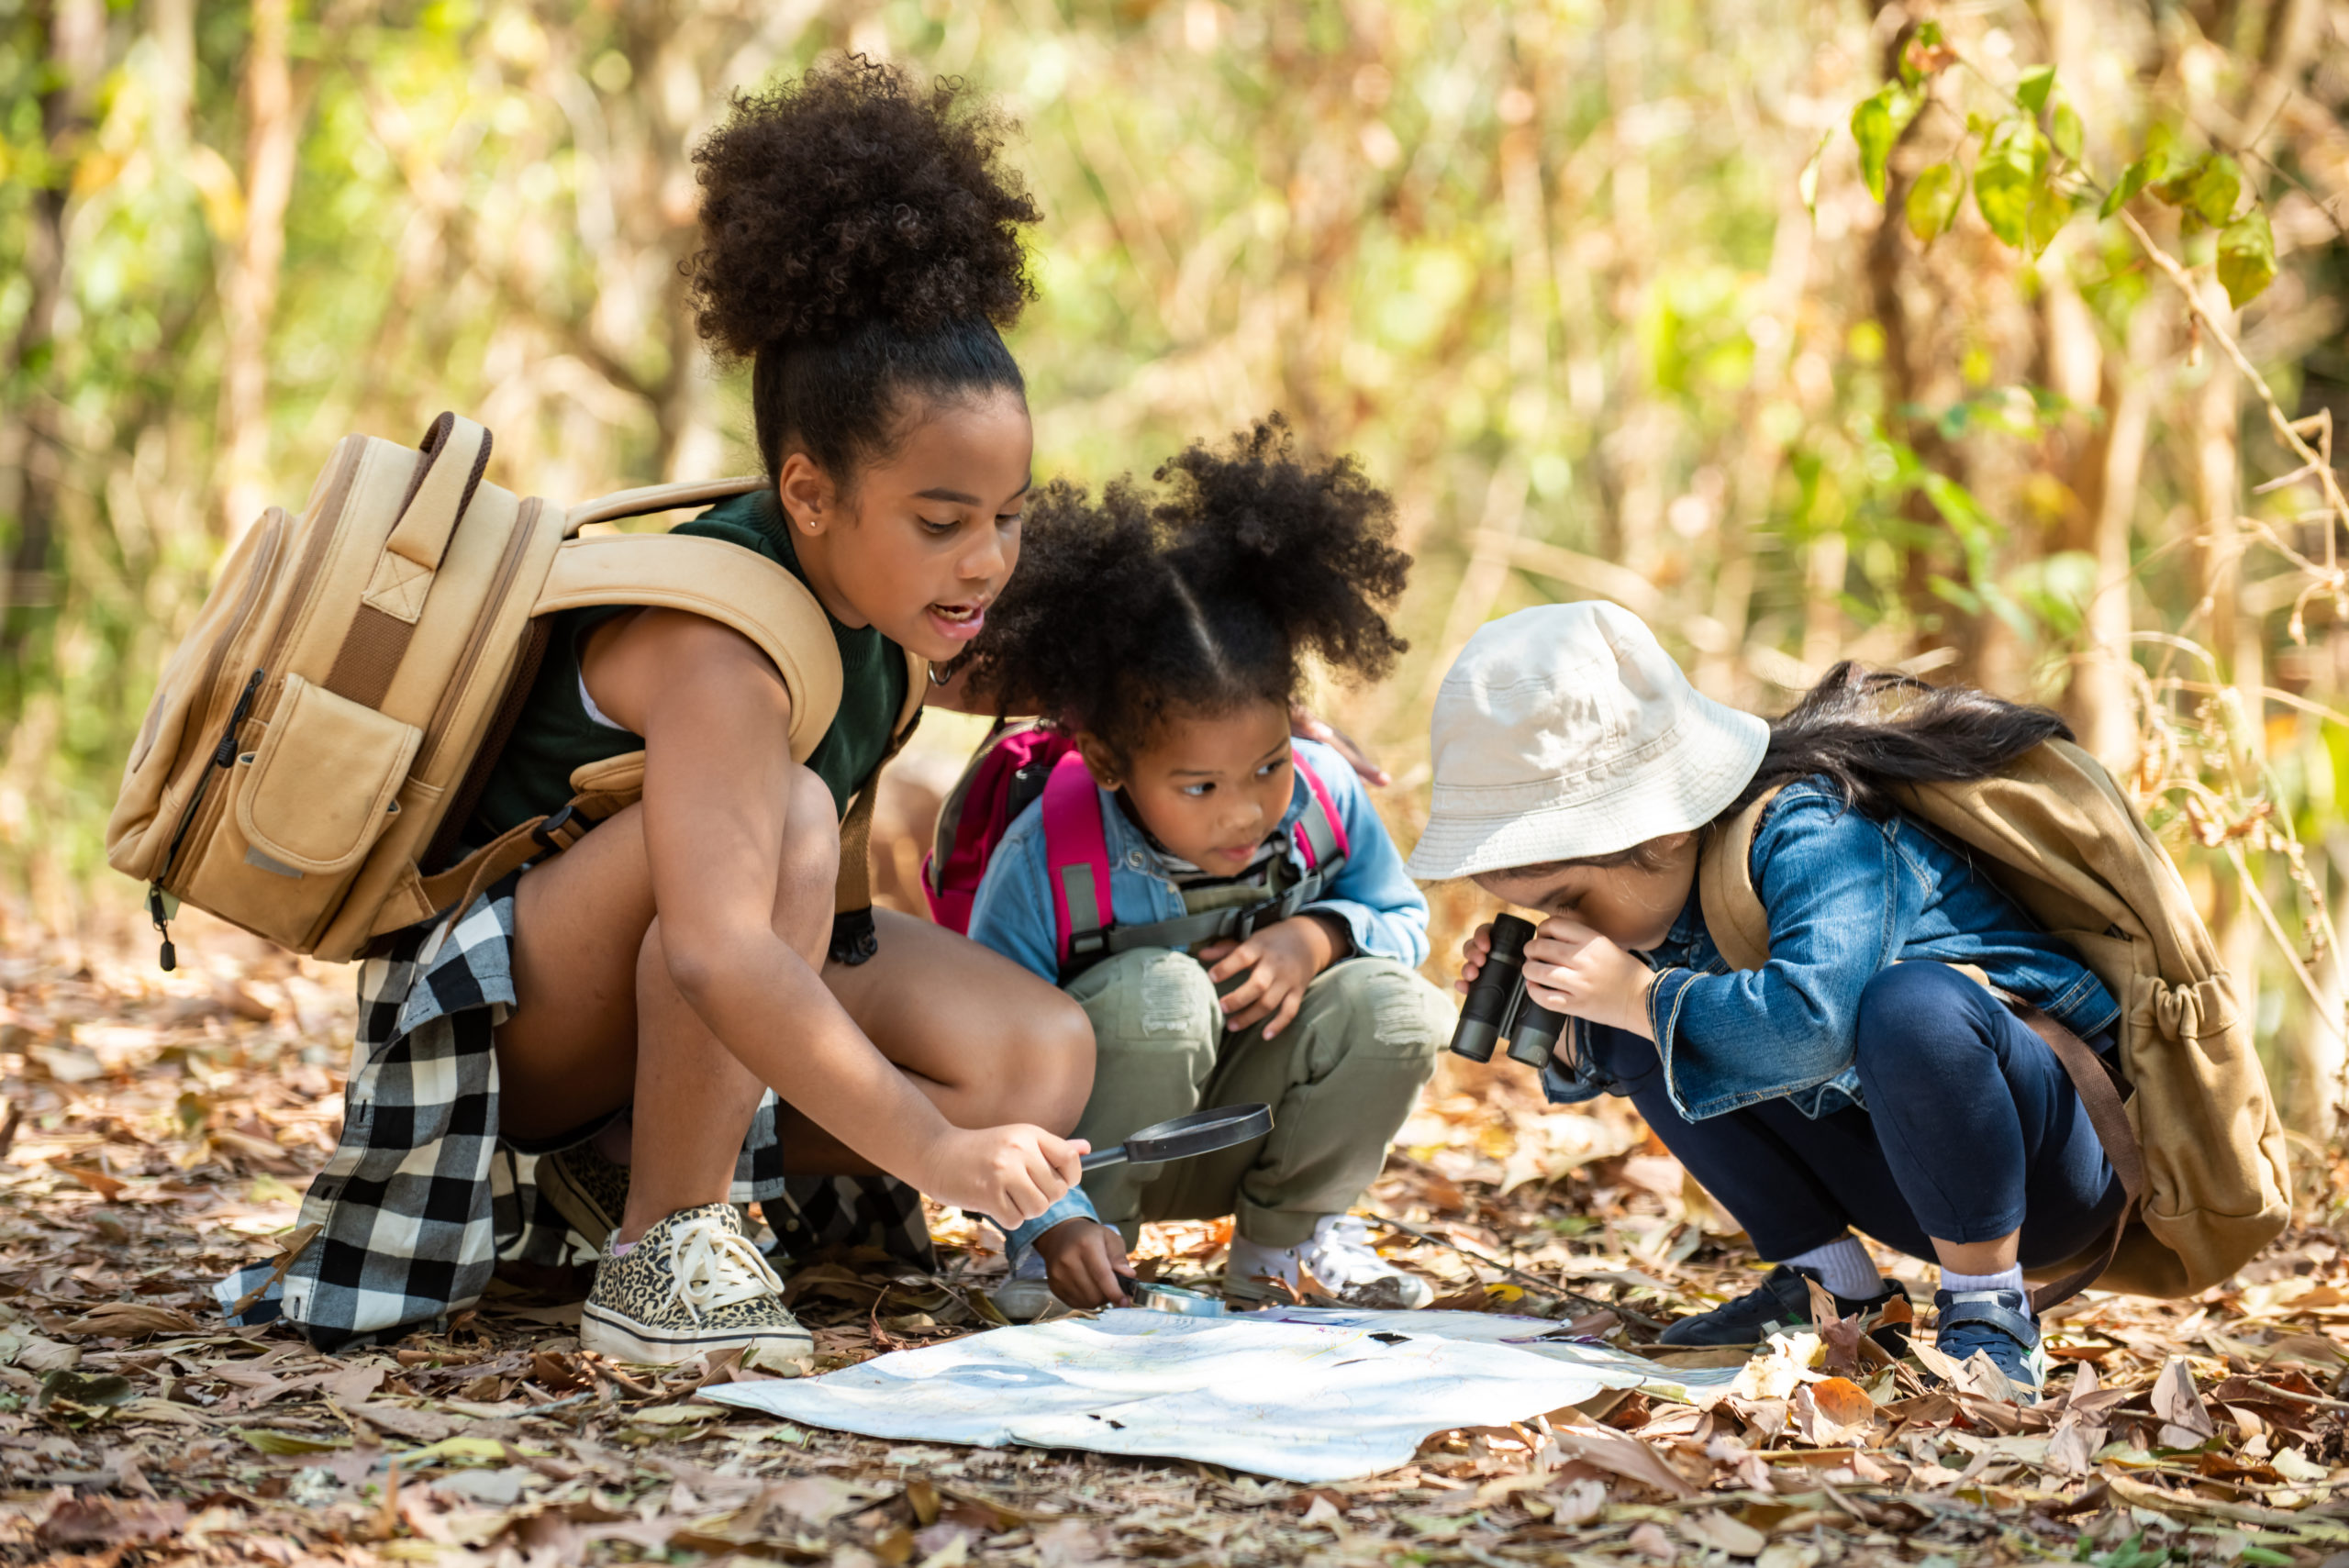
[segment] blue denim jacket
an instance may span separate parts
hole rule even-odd
[[[1329,793],[1348,842],[1348,859],[1324,897],[1304,909],[1334,916],[1345,923],[1356,953],[1388,958],[1416,968],[1428,956],[1428,908],[1353,769],[1335,751],[1318,742],[1299,740],[1295,745]],[[1048,979],[1058,979],[1057,929],[1040,800],[1014,821],[996,846],[974,903],[969,936]],[[1120,925],[1144,924],[1184,916],[1183,896],[1143,835],[1108,791],[1098,791],[1110,873],[1112,917]],[[1284,835],[1305,812],[1310,790],[1301,775],[1293,779],[1291,804],[1279,825]],[[1301,871],[1292,841],[1287,852]]]
[[[2120,1013],[2114,999],[2067,945],[2050,936],[1951,846],[1904,816],[1878,822],[1845,807],[1839,794],[1823,780],[1807,779],[1784,788],[1757,825],[1749,858],[1753,882],[1768,917],[1771,957],[1759,971],[1730,971],[1707,933],[1695,892],[1664,944],[1642,957],[1661,975],[1649,996],[1650,1019],[1671,1101],[1692,1120],[1783,1096],[1814,1118],[1862,1101],[1854,1061],[1854,1029],[1860,992],[1877,973],[1896,962],[1925,960],[1976,965],[1998,987],[2032,1003],[2087,1040],[2112,1028]],[[1587,1099],[1616,1086],[1608,1067],[1611,1029],[1577,1021],[1543,1076],[1550,1099],[1564,1104]]]
[[[1428,957],[1428,907],[1352,766],[1332,748],[1301,739],[1295,745],[1330,795],[1348,844],[1348,859],[1324,897],[1299,911],[1331,914],[1346,924],[1356,954],[1388,958],[1416,968]],[[1016,818],[995,847],[974,901],[968,935],[1051,981],[1059,977],[1057,928],[1040,801]],[[1112,916],[1119,925],[1152,923],[1185,915],[1183,897],[1141,832],[1108,791],[1098,791],[1110,873]],[[1042,1215],[1008,1233],[1014,1257],[1042,1232],[1071,1218],[1096,1216],[1081,1187],[1073,1189]],[[1297,776],[1280,828],[1285,837],[1307,807],[1310,787]],[[1292,840],[1287,852],[1301,870]]]

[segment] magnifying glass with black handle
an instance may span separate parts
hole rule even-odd
[[[1270,1106],[1255,1103],[1200,1110],[1146,1128],[1129,1137],[1124,1143],[1082,1156],[1081,1166],[1086,1172],[1119,1163],[1152,1164],[1214,1152],[1260,1139],[1274,1128]]]

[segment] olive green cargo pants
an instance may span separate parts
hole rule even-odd
[[[1147,1126],[1201,1108],[1259,1101],[1272,1106],[1275,1126],[1265,1137],[1219,1153],[1160,1164],[1111,1166],[1091,1173],[1083,1183],[1103,1222],[1119,1228],[1130,1248],[1143,1220],[1234,1217],[1239,1234],[1263,1246],[1288,1248],[1308,1240],[1319,1218],[1348,1210],[1376,1177],[1390,1142],[1449,1039],[1455,1012],[1445,995],[1409,968],[1390,960],[1359,956],[1333,965],[1311,981],[1295,1019],[1270,1041],[1260,1027],[1227,1031],[1216,986],[1198,962],[1181,951],[1141,948],[1102,962],[1067,985],[1092,1020],[1097,1051],[1094,1089],[1074,1135],[1106,1149]]]

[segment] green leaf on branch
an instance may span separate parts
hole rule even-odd
[[[1953,162],[1945,161],[1933,165],[1920,172],[1907,195],[1905,212],[1909,227],[1920,241],[1930,243],[1953,226],[1965,186],[1965,175]]]
[[[2074,205],[2067,195],[2043,183],[2033,192],[2026,228],[2026,250],[2034,260],[2043,253],[2075,211]]]
[[[2054,70],[2053,66],[2042,65],[2025,72],[2019,80],[2015,91],[2015,96],[2025,111],[2034,117],[2044,107],[2054,83]]]
[[[1864,179],[1873,197],[1879,202],[1885,199],[1888,156],[1908,118],[1906,97],[1896,83],[1887,83],[1855,106],[1849,125],[1858,148]]]
[[[2018,117],[2003,122],[1987,137],[1975,170],[1973,183],[1977,208],[1990,230],[2005,243],[2021,249],[2027,243],[2033,196],[2045,166],[2047,144],[2032,121]]]
[[[2154,148],[2148,150],[2145,156],[2127,167],[2100,206],[2099,216],[2100,219],[2110,217],[2145,187],[2149,181],[2159,181],[2166,172],[2167,157],[2165,149]]]
[[[2084,145],[2084,127],[2079,116],[2067,101],[2059,100],[2056,104],[2051,120],[2050,133],[2055,150],[2067,161],[2077,162]]]
[[[2209,227],[2221,227],[2230,220],[2243,186],[2240,168],[2232,159],[2221,153],[2208,154],[2182,172],[2153,187],[2155,196]]]
[[[2264,212],[2255,207],[2221,229],[2217,241],[2216,273],[2234,306],[2240,308],[2265,290],[2276,276],[2277,265],[2271,224]]]
[[[1817,195],[1821,166],[1832,132],[1823,134],[1818,146],[1800,172],[1798,183],[1798,194],[1808,212],[1815,222],[1817,217]]]

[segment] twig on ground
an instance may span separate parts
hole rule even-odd
[[[1383,1217],[1370,1216],[1372,1222],[1428,1243],[1444,1247],[1494,1270],[1525,1286],[1564,1301],[1597,1310],[1612,1312],[1628,1322],[1653,1330],[1660,1330],[1665,1324],[1618,1303],[1605,1301],[1557,1286],[1466,1246],[1406,1223]]]

